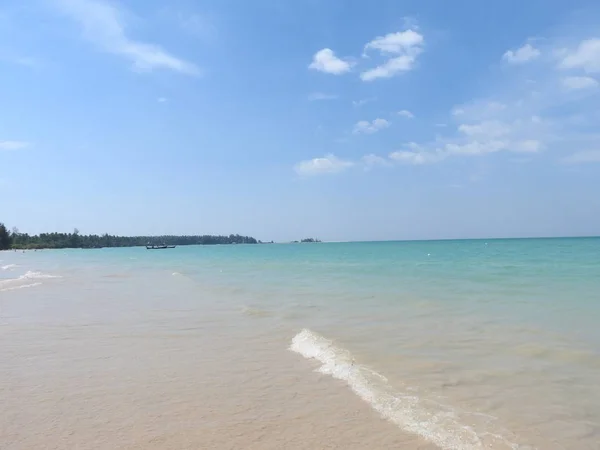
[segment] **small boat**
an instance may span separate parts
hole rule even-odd
[[[164,249],[173,248],[177,247],[175,245],[171,245],[171,246],[163,244],[164,245],[146,245],[146,249],[150,250],[153,249]]]

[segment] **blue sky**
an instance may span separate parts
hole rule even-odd
[[[284,240],[313,236],[329,240],[409,239],[600,234],[600,4],[595,1],[495,1],[231,0],[209,1],[5,0],[0,8],[0,220],[31,233],[78,228],[84,233],[149,234],[243,233],[265,240]]]

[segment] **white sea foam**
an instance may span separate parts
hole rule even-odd
[[[22,284],[28,280],[50,279],[55,278],[61,278],[60,276],[47,274],[40,272],[29,271],[17,278],[12,278],[8,279],[0,280],[0,290],[4,291],[19,288],[26,285]],[[29,284],[35,284],[34,282]]]
[[[304,329],[293,338],[289,349],[309,359],[316,359],[322,364],[318,371],[343,381],[361,398],[383,417],[398,426],[405,431],[422,437],[443,449],[462,450],[477,450],[487,448],[493,443],[493,448],[525,448],[509,442],[502,436],[494,435],[490,443],[490,431],[484,430],[479,434],[470,426],[460,423],[453,408],[428,400],[422,399],[412,393],[395,392],[388,383],[385,377],[370,369],[355,363],[354,357],[349,351],[335,346],[333,342],[314,332]]]
[[[9,270],[14,268],[18,266],[15,264],[9,264],[7,265],[1,266],[0,269],[5,270]]]
[[[26,279],[46,279],[57,278],[61,278],[60,276],[56,275],[45,274],[40,272],[28,271],[23,275],[19,278]]]
[[[0,292],[15,290],[19,289],[35,287],[40,285],[43,283],[39,282],[34,282],[36,283],[33,283],[8,287],[1,289],[0,288]]]

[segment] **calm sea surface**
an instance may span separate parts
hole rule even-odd
[[[4,449],[45,448],[179,448],[268,449],[295,448],[590,449],[600,449],[600,238],[453,241],[196,246],[150,251],[144,248],[0,252],[0,447]]]

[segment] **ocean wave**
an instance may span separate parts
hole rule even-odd
[[[0,267],[1,270],[9,270],[17,267],[17,265],[15,264],[9,264]]]
[[[61,278],[60,276],[47,274],[41,272],[29,271],[17,278],[12,278],[8,279],[0,280],[0,290],[4,291],[9,289],[7,288],[18,288],[24,282],[28,280],[50,279],[57,278]]]
[[[333,342],[310,330],[304,329],[292,339],[290,349],[308,359],[315,359],[322,364],[317,371],[345,382],[353,392],[366,402],[383,417],[407,432],[418,435],[445,450],[478,450],[486,448],[505,449],[524,449],[529,448],[512,443],[500,434],[487,429],[479,432],[470,424],[460,422],[457,416],[457,410],[434,401],[420,398],[411,390],[403,393],[394,391],[384,376],[364,366],[357,364],[352,354],[347,350],[335,346]]]
[[[39,282],[34,282],[36,283],[33,283],[8,287],[0,289],[0,292],[15,290],[19,289],[35,287],[40,285],[43,283]]]
[[[62,278],[61,276],[55,275],[45,274],[41,272],[28,271],[23,275],[19,278],[26,279],[47,279],[58,278]]]

